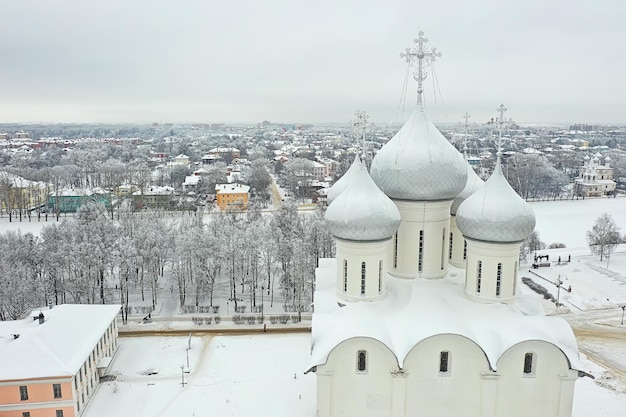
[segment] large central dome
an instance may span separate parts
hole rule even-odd
[[[448,141],[430,121],[425,114],[423,107],[419,106],[400,130],[376,155],[372,163],[370,172],[373,180],[384,193],[391,198],[400,200],[421,201],[432,201],[453,199],[462,191],[466,184],[467,176],[466,163],[461,155]]]

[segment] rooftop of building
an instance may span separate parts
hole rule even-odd
[[[121,305],[77,305],[65,304],[39,310],[34,310],[30,316],[21,320],[9,321],[0,321],[0,381],[5,381],[55,377],[70,377],[76,374],[120,310]],[[44,315],[42,324],[39,323],[39,313]]]

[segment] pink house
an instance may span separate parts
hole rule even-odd
[[[81,415],[118,347],[118,333],[115,319],[120,310],[120,305],[59,305],[49,309],[36,310],[27,319],[0,322],[0,417],[72,417]]]

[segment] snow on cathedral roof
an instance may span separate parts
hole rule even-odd
[[[470,301],[463,294],[463,277],[461,272],[452,272],[443,280],[407,280],[387,276],[388,292],[385,299],[376,303],[360,302],[338,307],[336,295],[336,259],[321,259],[316,275],[315,310],[312,326],[312,350],[310,368],[326,363],[329,354],[337,345],[351,338],[362,337],[375,339],[387,346],[397,358],[399,367],[403,367],[404,360],[414,346],[429,337],[442,334],[455,334],[466,337],[474,342],[484,351],[492,369],[497,370],[498,359],[511,347],[521,342],[535,340],[551,343],[561,349],[567,357],[572,369],[581,369],[575,336],[566,321],[561,318],[544,316],[542,307],[534,296],[518,297],[516,304],[484,304]]]
[[[386,195],[394,199],[417,201],[431,201],[453,199],[462,191],[466,183],[466,163],[461,155],[438,130],[427,117],[423,107],[418,106],[414,111],[409,119],[389,142],[380,149],[373,160],[371,168],[371,175],[374,181]]]
[[[120,310],[121,305],[72,305],[66,304],[33,311],[32,316],[21,320],[0,322],[0,381],[56,377],[70,377],[76,374]],[[33,320],[40,312],[44,314],[44,323],[40,325],[38,320]]]
[[[367,241],[383,240],[392,236],[398,229],[401,219],[400,214],[394,202],[377,187],[370,176],[365,165],[360,163],[356,159],[351,170],[349,182],[346,188],[328,207],[325,216],[326,222],[331,232],[335,237],[348,240]]]
[[[531,208],[512,188],[502,173],[499,158],[493,173],[483,186],[465,200],[458,208],[456,212],[456,218],[457,226],[464,236],[472,239],[490,242],[517,242],[525,239],[533,232],[535,225],[535,215]]]

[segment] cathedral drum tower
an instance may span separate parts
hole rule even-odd
[[[450,220],[450,209],[453,199],[465,188],[467,177],[467,168],[462,156],[449,142],[426,116],[422,101],[422,84],[426,76],[423,69],[425,59],[430,57],[430,63],[438,54],[434,49],[426,51],[423,44],[428,40],[420,33],[414,49],[408,49],[402,56],[409,60],[416,60],[417,70],[414,76],[418,83],[418,104],[410,118],[390,141],[376,154],[371,167],[372,179],[385,194],[393,200],[400,212],[402,220],[400,227],[392,242],[391,264],[388,270],[394,276],[404,278],[441,278],[447,274],[449,254]]]

